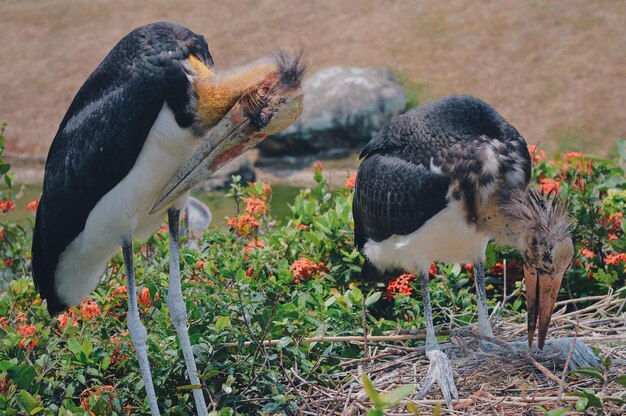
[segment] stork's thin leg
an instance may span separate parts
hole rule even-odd
[[[493,332],[489,321],[489,317],[487,308],[484,269],[484,265],[482,261],[477,261],[474,266],[475,283],[477,294],[478,318],[478,323],[480,334],[487,337],[493,337]]]
[[[137,297],[135,283],[134,266],[132,246],[132,238],[130,237],[122,241],[122,248],[126,272],[128,304],[127,323],[133,345],[137,354],[139,364],[152,416],[160,416],[150,368],[147,353],[147,332],[140,319],[137,303]]]
[[[446,355],[441,351],[436,339],[432,317],[432,309],[430,301],[429,288],[428,283],[429,279],[428,272],[421,272],[421,280],[424,314],[426,325],[426,354],[430,362],[427,374],[419,391],[416,398],[419,399],[427,393],[434,381],[438,381],[445,401],[450,409],[452,406],[452,397],[458,399],[458,392],[454,380],[454,375],[450,361]]]
[[[190,382],[193,385],[200,385],[201,383],[197,375],[197,370],[194,356],[188,333],[188,327],[186,307],[182,294],[180,273],[179,252],[179,226],[180,210],[170,209],[168,214],[170,237],[170,282],[167,303],[170,315],[175,328],[178,334]],[[201,388],[196,388],[192,390],[198,414],[202,416],[208,415],[207,409]]]

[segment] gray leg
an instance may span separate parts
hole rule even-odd
[[[484,274],[484,265],[482,261],[477,261],[474,266],[475,276],[475,283],[477,294],[478,318],[479,322],[478,324],[481,336],[493,337],[493,332],[490,324],[486,301],[485,277]]]
[[[122,242],[122,248],[126,272],[128,303],[127,326],[130,332],[131,340],[136,351],[148,400],[150,407],[152,416],[160,416],[147,354],[147,332],[140,319],[137,304],[137,297],[135,284],[134,267],[132,245],[132,238],[129,238]]]
[[[192,385],[200,385],[201,383],[197,375],[197,370],[194,356],[191,344],[188,335],[186,306],[182,295],[179,258],[179,226],[180,210],[170,209],[168,214],[170,237],[170,282],[167,303],[171,318],[178,335],[187,369],[189,380]],[[202,416],[208,416],[207,408],[201,388],[196,388],[192,390],[198,414]]]
[[[429,276],[427,272],[421,274],[421,282],[424,313],[427,334],[426,341],[426,354],[430,361],[428,372],[418,393],[416,398],[419,399],[427,393],[434,381],[438,381],[444,399],[449,408],[452,408],[452,397],[458,399],[458,392],[454,382],[454,376],[451,364],[447,356],[441,351],[436,339],[432,318],[432,309],[430,301],[429,288],[428,286]]]

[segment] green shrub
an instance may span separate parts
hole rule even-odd
[[[390,329],[423,327],[419,286],[406,277],[405,294],[396,294],[383,282],[364,285],[355,281],[363,259],[353,246],[350,186],[331,192],[320,165],[315,166],[315,187],[299,191],[291,206],[292,216],[278,224],[268,209],[271,190],[266,184],[234,185],[229,194],[237,201],[238,211],[225,228],[206,231],[197,250],[181,247],[183,286],[190,322],[189,334],[196,354],[201,380],[224,415],[235,409],[240,414],[298,413],[301,398],[291,395],[292,369],[306,379],[325,382],[325,375],[339,363],[338,357],[362,357],[363,348],[350,343],[302,342],[303,337],[362,334],[362,305],[366,310],[368,330],[374,335]],[[51,320],[24,267],[17,269],[23,278],[13,281],[0,298],[0,407],[7,414],[82,414],[85,407],[95,414],[143,414],[148,410],[140,374],[125,323],[126,305],[122,258],[114,257],[92,299]],[[623,171],[615,161],[568,154],[549,161],[538,156],[534,177],[543,187],[556,186],[569,199],[577,222],[575,233],[576,258],[561,297],[605,293],[624,284],[626,259],[624,253],[626,223],[620,218],[626,203],[626,188]],[[153,375],[161,407],[167,415],[194,414],[193,399],[184,376],[184,362],[167,312],[168,258],[168,236],[163,226],[145,245],[136,245],[136,268],[142,319],[149,331],[148,345]],[[432,269],[431,293],[437,325],[454,326],[476,321],[471,267],[440,265]],[[503,259],[507,259],[508,294],[520,283],[519,256],[509,250],[490,245],[486,263],[490,298],[503,293]],[[17,251],[3,247],[3,256],[15,255],[27,265],[23,241]],[[508,306],[515,311],[523,306],[523,298],[515,295]],[[262,340],[275,340],[276,346],[263,345]],[[3,230],[12,230],[14,225],[2,223]],[[445,315],[456,316],[452,324]]]

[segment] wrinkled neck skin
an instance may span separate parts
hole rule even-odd
[[[224,117],[246,90],[264,81],[273,73],[277,72],[278,68],[272,60],[267,59],[258,61],[249,65],[228,71],[218,75],[191,54],[189,61],[196,74],[194,81],[194,87],[197,97],[197,105],[198,123],[203,126],[211,127]]]
[[[499,245],[512,247],[524,254],[526,247],[526,234],[528,231],[528,225],[520,221],[517,221],[506,215],[503,210],[496,202],[493,197],[479,215],[477,223],[477,230],[487,235]]]

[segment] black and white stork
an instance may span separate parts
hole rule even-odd
[[[538,348],[543,348],[562,278],[572,259],[573,247],[565,204],[529,185],[531,174],[531,158],[525,141],[518,131],[489,105],[479,99],[461,95],[447,97],[412,110],[396,118],[379,132],[362,150],[353,203],[356,245],[366,258],[361,273],[362,280],[382,280],[386,274],[400,270],[421,275],[421,285],[427,334],[426,349],[430,363],[427,375],[418,394],[421,398],[436,379],[447,403],[458,396],[450,361],[437,344],[433,325],[427,273],[432,262],[474,263],[478,306],[478,326],[482,336],[493,337],[486,304],[483,261],[489,240],[518,249],[523,254],[528,314],[528,349],[532,346],[535,330],[538,329]],[[596,359],[589,348],[577,341],[575,356],[578,365],[592,365]],[[554,346],[567,354],[572,342],[556,342]]]
[[[180,25],[162,22],[137,28],[122,39],[87,79],[73,100],[52,143],[46,164],[43,191],[37,213],[32,250],[32,266],[34,281],[51,314],[55,315],[69,306],[78,304],[95,288],[110,258],[122,247],[126,272],[128,300],[127,324],[138,358],[152,416],[159,413],[147,355],[147,332],[139,317],[134,273],[132,244],[134,237],[145,238],[158,229],[167,211],[170,231],[170,284],[167,299],[168,309],[179,337],[191,385],[200,384],[187,331],[187,316],[181,290],[178,247],[179,215],[192,186],[270,134],[282,130],[295,120],[303,108],[300,84],[305,69],[298,56],[283,53],[222,75],[214,72],[212,59],[205,38]],[[205,416],[208,411],[200,388],[192,390],[198,413]]]

